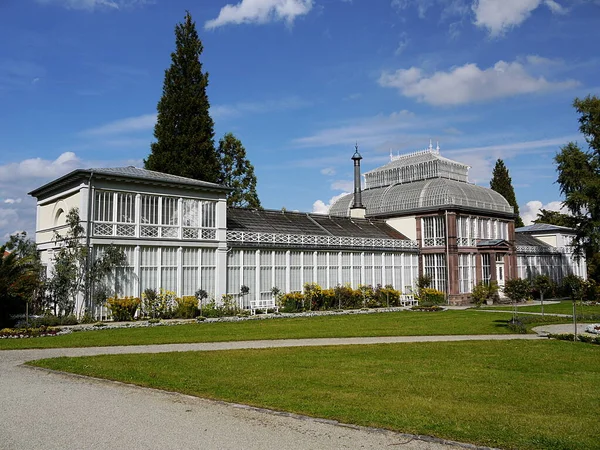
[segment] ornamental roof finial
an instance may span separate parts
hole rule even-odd
[[[429,150],[433,150],[432,141],[432,139],[430,139],[429,148]]]
[[[439,155],[440,150],[439,141],[437,141],[437,143],[436,150]]]

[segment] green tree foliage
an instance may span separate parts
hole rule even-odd
[[[561,193],[565,198],[563,203],[573,217],[572,225],[576,230],[576,235],[573,242],[575,251],[580,255],[586,255],[588,259],[588,276],[593,279],[600,280],[600,267],[598,255],[600,251],[600,98],[593,96],[588,96],[584,99],[575,98],[573,105],[579,115],[579,131],[583,134],[588,145],[588,150],[582,150],[577,143],[570,142],[565,145],[555,157],[558,174],[558,182]]]
[[[228,206],[247,208],[261,209],[261,204],[256,189],[257,180],[254,172],[254,168],[246,157],[246,151],[240,140],[235,137],[232,133],[227,133],[219,142],[219,147],[218,151],[220,160],[221,172],[218,182],[223,185],[234,189],[229,195],[227,200]]]
[[[60,246],[54,257],[52,271],[48,283],[48,290],[57,315],[73,315],[77,297],[80,293],[87,297],[94,284],[99,284],[112,273],[115,267],[126,265],[126,257],[122,249],[113,245],[108,246],[104,249],[103,253],[92,261],[89,248],[85,244],[85,231],[80,221],[78,208],[73,208],[68,212],[66,220],[67,230],[63,236],[55,231],[55,243]]]
[[[157,141],[151,144],[151,153],[144,163],[146,169],[212,182],[218,182],[220,173],[218,156],[214,146],[214,124],[209,112],[209,102],[206,91],[208,83],[208,73],[203,72],[200,58],[203,48],[190,13],[187,12],[184,21],[175,27],[176,49],[171,55],[172,64],[165,72],[162,96],[158,104],[157,122],[154,131],[154,136]]]
[[[555,211],[540,209],[537,215],[537,218],[532,222],[537,223],[541,223],[567,227],[572,227],[575,225],[572,216]]]
[[[514,209],[515,215],[515,227],[520,227],[524,226],[523,222],[519,214],[519,209],[511,179],[509,172],[502,159],[498,159],[493,170],[492,177],[490,184],[490,188],[503,196]]]
[[[5,254],[8,247],[6,244],[0,247],[0,328],[4,328],[13,324],[12,315],[25,313],[27,304],[32,301],[34,297],[40,290],[40,267],[37,258],[32,258],[26,255],[20,257],[19,252],[15,251]]]

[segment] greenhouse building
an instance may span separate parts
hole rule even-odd
[[[282,292],[301,291],[305,283],[317,283],[324,288],[342,285],[390,285],[405,293],[413,292],[420,274],[430,275],[433,287],[445,293],[450,304],[467,303],[474,283],[496,281],[501,285],[511,277],[549,273],[556,281],[569,272],[585,277],[585,262],[574,260],[570,248],[571,229],[528,227],[515,231],[513,209],[501,195],[491,190],[468,182],[468,166],[440,156],[439,148],[425,150],[399,156],[391,156],[388,164],[364,174],[365,186],[361,187],[360,156],[357,149],[353,157],[355,176],[354,192],[341,198],[332,206],[328,215],[269,210],[251,210],[226,207],[226,199],[230,189],[220,185],[133,167],[89,169],[78,169],[31,192],[37,200],[36,240],[43,262],[50,274],[57,245],[54,238],[55,232],[65,233],[67,212],[77,207],[85,233],[84,244],[97,254],[110,244],[120,245],[127,257],[127,265],[116,269],[122,281],[112,286],[120,296],[139,296],[146,288],[173,290],[179,296],[192,295],[201,288],[217,301],[225,294],[235,295],[244,308],[250,308],[253,302],[272,299],[273,288]],[[248,286],[248,295],[240,295],[240,286]]]

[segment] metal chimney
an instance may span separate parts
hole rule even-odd
[[[358,150],[358,143],[355,147],[355,152],[352,158],[351,158],[354,162],[354,200],[352,208],[363,208],[362,202],[361,187],[361,182],[360,175],[361,177],[360,166],[360,161],[363,159]]]

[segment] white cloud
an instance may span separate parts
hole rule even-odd
[[[293,96],[275,100],[270,100],[255,102],[241,102],[233,104],[218,105],[211,107],[210,114],[214,119],[236,117],[246,114],[257,114],[283,111],[300,109],[314,104],[307,100],[302,99],[298,97]]]
[[[0,166],[0,185],[23,179],[48,179],[60,176],[80,166],[81,162],[74,152],[65,152],[53,161],[40,158],[33,158],[24,160],[20,162],[7,164]]]
[[[456,105],[475,102],[489,101],[493,99],[546,91],[572,88],[578,85],[578,81],[570,80],[555,82],[549,81],[542,77],[535,77],[528,73],[526,66],[518,62],[512,62],[498,61],[494,66],[483,70],[473,63],[469,63],[459,67],[455,67],[448,71],[440,71],[428,76],[419,68],[400,69],[393,73],[383,72],[379,79],[379,84],[384,87],[390,87],[398,89],[400,93],[406,97],[415,98],[419,101],[435,105]]]
[[[375,141],[380,143],[391,137],[398,130],[411,128],[414,124],[415,116],[411,111],[403,110],[386,116],[380,115],[372,118],[360,119],[351,123],[337,127],[321,130],[312,135],[296,139],[292,142],[299,147],[311,147],[341,145],[353,145],[357,142],[361,145],[371,145]]]
[[[487,29],[491,37],[501,36],[510,29],[519,25],[529,18],[532,12],[544,3],[554,14],[563,14],[567,12],[566,9],[554,0],[476,0],[472,7],[475,15],[475,25]]]
[[[335,175],[336,172],[334,168],[328,167],[320,170],[320,173],[324,175],[329,176]]]
[[[24,230],[32,237],[35,230],[36,203],[32,197],[26,196],[28,192],[70,172],[80,167],[109,167],[135,165],[139,166],[141,161],[122,160],[114,161],[82,161],[74,152],[65,152],[53,160],[38,158],[33,158],[11,163],[0,165],[0,198],[4,199],[0,201],[0,237],[5,239],[16,230]]]
[[[317,200],[313,203],[313,207],[312,212],[318,214],[328,214],[329,210],[333,203],[334,203],[339,199],[344,196],[350,192],[344,192],[332,197],[327,204],[321,200]]]
[[[552,211],[556,211],[560,212],[564,214],[568,214],[568,210],[564,207],[561,201],[554,201],[544,204],[541,201],[535,200],[527,202],[526,207],[520,207],[520,215],[525,225],[531,225],[535,219],[537,219],[538,212],[542,209]]]
[[[204,25],[205,29],[214,29],[218,27],[230,24],[257,23],[260,24],[277,21],[285,21],[288,25],[292,24],[296,17],[308,14],[312,8],[313,4],[313,0],[242,0],[237,5],[227,4],[221,9],[217,18],[209,20]]]
[[[404,33],[401,33],[399,42],[397,47],[395,51],[395,55],[397,56],[401,55],[408,46],[410,42],[410,40],[406,32],[402,32]]]
[[[81,10],[86,10],[91,11],[97,9],[106,9],[119,10],[119,9],[137,6],[141,6],[152,2],[149,0],[35,0],[41,4],[51,4],[61,6],[68,9]]]
[[[143,115],[121,119],[96,127],[85,130],[79,133],[82,136],[104,136],[131,133],[129,132],[146,131],[152,129],[156,122],[156,114],[147,114]]]
[[[346,192],[350,192],[353,191],[354,187],[353,181],[343,180],[335,180],[331,185],[331,189],[333,190],[337,190]]]

